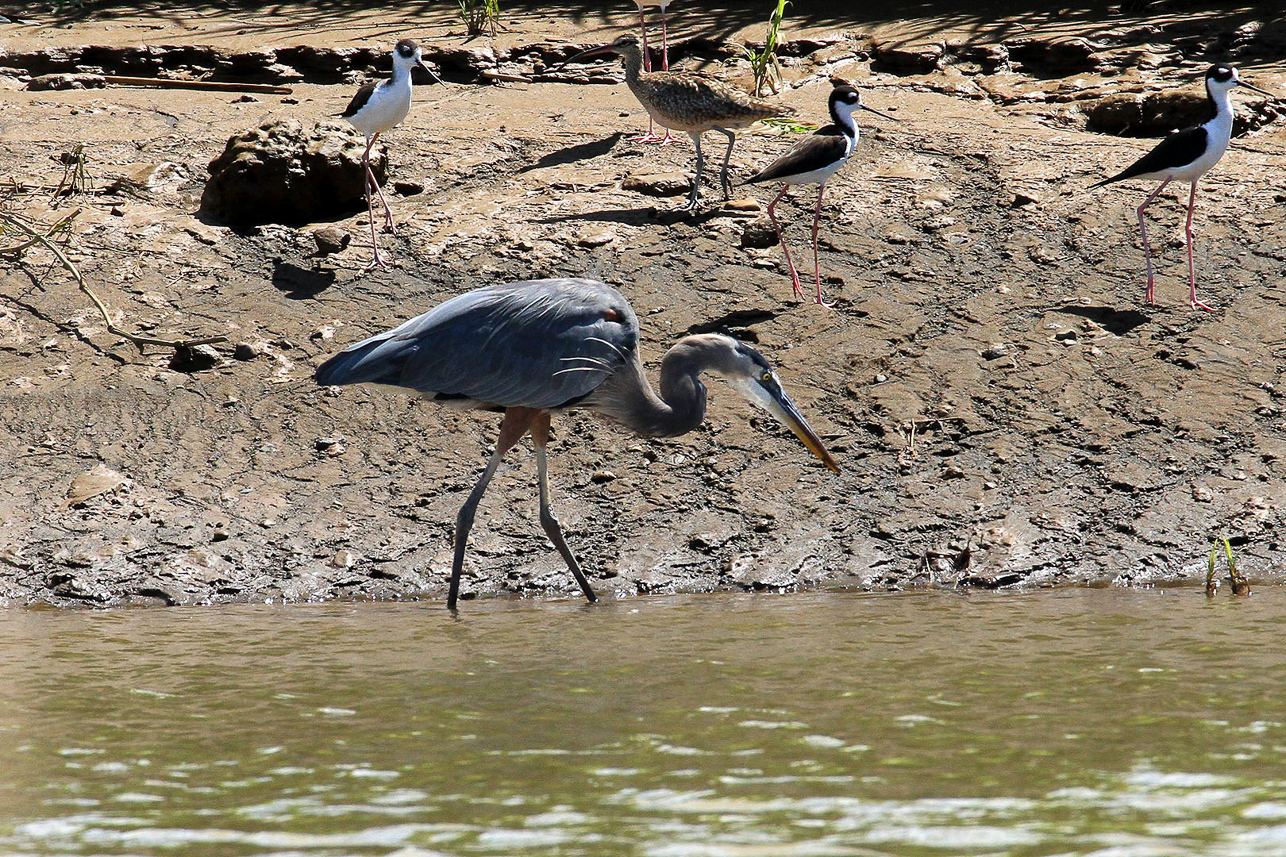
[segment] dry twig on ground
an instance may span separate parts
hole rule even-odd
[[[79,208],[59,221],[43,233],[38,231],[11,214],[0,212],[0,222],[6,232],[13,229],[28,235],[30,239],[12,247],[0,248],[0,255],[19,255],[38,243],[48,249],[69,272],[79,288],[93,303],[101,315],[109,332],[128,340],[140,348],[149,345],[179,350],[226,341],[226,336],[218,335],[194,339],[173,341],[142,336],[121,329],[113,323],[106,306],[86,282],[75,265],[51,238],[57,231],[69,229],[70,223],[80,213]]]

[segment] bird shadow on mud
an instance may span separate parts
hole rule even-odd
[[[336,275],[335,270],[318,270],[302,267],[277,258],[274,263],[272,278],[273,286],[280,291],[290,300],[312,299],[335,283]]]
[[[621,139],[625,136],[624,132],[616,132],[601,140],[569,146],[551,153],[544,155],[537,161],[518,170],[519,174],[538,169],[567,165],[581,161],[590,160],[610,152]]]
[[[629,225],[663,224],[668,225],[680,222],[688,222],[694,224],[701,224],[711,220],[722,213],[718,207],[697,213],[682,209],[660,209],[650,206],[649,207],[622,209],[602,209],[536,219],[532,222],[548,224],[577,221],[617,222]]]
[[[753,325],[773,320],[779,315],[781,311],[766,309],[741,309],[731,311],[720,317],[691,325],[686,331],[687,335],[710,333],[728,333],[741,340],[758,343],[758,335],[751,329]]]
[[[1119,337],[1152,320],[1150,316],[1137,310],[1119,310],[1108,307],[1095,306],[1065,305],[1055,310],[1062,313],[1079,316],[1090,320]]]

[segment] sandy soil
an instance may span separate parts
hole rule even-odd
[[[78,207],[68,251],[124,328],[167,336],[228,335],[216,367],[178,372],[165,349],[138,350],[112,334],[51,254],[35,249],[0,266],[0,601],[99,604],[443,595],[451,557],[451,524],[494,439],[495,415],[463,414],[375,389],[318,390],[311,371],[338,348],[467,290],[493,282],[562,274],[613,282],[639,311],[649,366],[683,333],[725,328],[758,344],[846,470],[837,477],[716,380],[706,425],[679,440],[640,440],[585,413],[558,418],[552,450],[556,509],[595,586],[605,595],[744,588],[1143,584],[1203,577],[1212,536],[1228,535],[1252,580],[1280,580],[1286,446],[1282,358],[1286,350],[1286,198],[1281,181],[1286,129],[1253,93],[1234,99],[1266,119],[1202,182],[1196,224],[1201,293],[1219,312],[1189,310],[1182,225],[1186,186],[1162,195],[1151,223],[1158,254],[1157,306],[1146,306],[1134,209],[1148,188],[1138,183],[1086,191],[1152,145],[1087,131],[1083,108],[1103,92],[1188,87],[1212,60],[1230,56],[1259,87],[1286,94],[1286,63],[1271,43],[1238,37],[1248,21],[1281,33],[1283,13],[1221,7],[1130,19],[1089,9],[1050,18],[940,6],[911,21],[836,21],[803,4],[784,37],[846,34],[845,40],[788,63],[782,99],[819,124],[831,74],[857,81],[868,103],[903,120],[895,124],[865,114],[858,152],[827,191],[820,259],[835,310],[794,301],[779,250],[741,247],[752,213],[722,211],[709,184],[699,217],[670,213],[683,197],[658,199],[620,188],[626,177],[693,169],[691,145],[644,146],[627,141],[646,119],[625,86],[545,83],[417,88],[413,114],[388,140],[393,178],[425,189],[393,201],[402,237],[382,239],[400,268],[366,274],[365,211],[335,224],[354,235],[347,251],[319,258],[309,225],[234,232],[196,217],[206,166],[232,134],[282,116],[310,123],[344,108],[356,82],[296,85],[290,97],[134,89],[28,92],[18,72],[0,77],[2,210],[48,224]],[[269,15],[206,6],[180,14],[102,13],[64,23],[0,24],[0,44],[11,51],[87,45],[192,44],[244,51],[301,44],[383,47],[400,35],[457,47],[465,40],[446,3],[421,9],[276,7]],[[525,444],[494,481],[471,537],[464,592],[575,596],[575,586],[535,520],[534,458]],[[1140,29],[1102,74],[1027,68],[989,74],[963,63],[916,75],[870,61],[875,45],[980,47]],[[498,45],[605,41],[630,26],[634,10],[623,1],[609,14],[556,3],[506,14]],[[762,13],[751,6],[672,6],[674,37],[760,38]],[[761,126],[739,135],[732,166],[743,178],[790,147],[790,134]],[[93,191],[54,203],[63,153],[83,142]],[[796,191],[787,238],[804,261],[812,192]],[[744,81],[744,63],[706,69]]]

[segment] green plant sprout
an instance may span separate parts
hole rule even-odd
[[[777,53],[780,29],[785,10],[790,0],[778,0],[776,7],[769,19],[767,34],[763,47],[756,51],[743,44],[742,49],[751,66],[754,82],[754,95],[761,96],[765,86],[769,87],[774,95],[778,93],[778,84],[782,80],[781,68]]]
[[[1239,572],[1229,540],[1225,537],[1221,537],[1213,542],[1209,558],[1205,589],[1207,596],[1212,597],[1217,593],[1218,581],[1215,575],[1216,560],[1221,540],[1227,560],[1229,581],[1234,595],[1249,595],[1251,591],[1249,584],[1244,575]]]
[[[494,39],[499,16],[498,0],[458,0],[461,16],[464,21],[467,33],[469,37],[477,36],[487,33]]]
[[[811,133],[817,130],[818,126],[806,122],[802,122],[788,117],[770,117],[760,121],[763,124],[786,133],[802,134]]]

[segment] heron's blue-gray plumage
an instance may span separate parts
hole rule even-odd
[[[317,370],[316,379],[322,385],[372,383],[406,388],[434,398],[463,400],[465,405],[556,409],[577,403],[630,362],[637,362],[638,324],[632,308],[616,290],[595,281],[568,278],[503,284],[463,294],[389,331],[355,344],[331,358]]]

